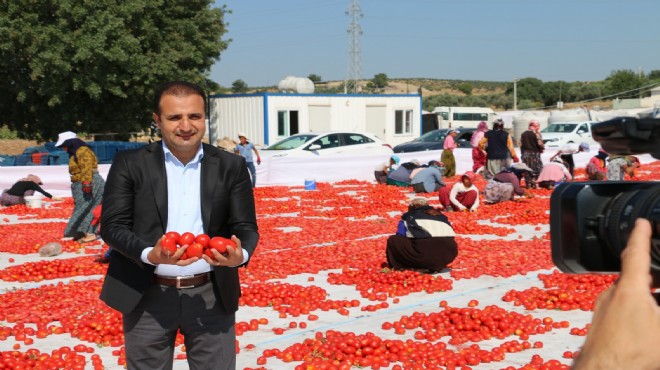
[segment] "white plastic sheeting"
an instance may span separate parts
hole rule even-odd
[[[326,157],[308,158],[274,158],[264,159],[261,165],[257,165],[257,186],[271,186],[276,185],[304,187],[305,180],[313,179],[317,182],[336,182],[346,180],[352,180],[374,181],[374,171],[376,166],[387,161],[387,157],[369,155],[364,156],[333,158]],[[34,174],[40,177],[44,184],[44,188],[56,196],[70,196],[70,184],[67,166],[17,166],[13,167],[0,167],[0,189],[6,189],[19,179],[29,174]],[[402,163],[415,159],[423,163],[440,159],[441,150],[398,154]],[[472,169],[471,149],[455,149],[455,153],[458,175]],[[597,153],[598,147],[592,146],[590,152],[574,154],[576,167],[585,167],[591,157]],[[99,165],[99,172],[103,178],[107,177],[110,165]],[[547,150],[542,155],[542,160],[547,163],[556,150]],[[656,160],[649,155],[642,155],[638,157],[642,163],[648,163]]]

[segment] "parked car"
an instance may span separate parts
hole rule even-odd
[[[408,142],[400,144],[394,147],[394,153],[401,153],[436,150],[442,150],[443,148],[445,138],[449,129],[438,129],[427,132],[418,138]],[[472,146],[470,142],[472,135],[476,130],[475,128],[466,128],[461,127],[452,129],[458,131],[458,134],[455,139],[456,143],[459,148],[471,148]]]
[[[542,139],[547,148],[559,148],[564,145],[570,143],[577,143],[586,142],[591,145],[597,144],[592,137],[591,127],[594,122],[586,121],[588,122],[557,122],[551,123],[541,131]]]
[[[323,133],[302,133],[291,136],[277,142],[259,151],[262,157],[304,157],[346,155],[377,154],[382,155],[386,157],[393,154],[391,146],[383,142],[378,138],[371,134],[366,133],[344,132],[327,132]]]

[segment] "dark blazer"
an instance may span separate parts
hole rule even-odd
[[[153,247],[166,230],[168,217],[168,199],[164,152],[161,142],[155,142],[139,149],[119,152],[114,159],[107,178],[103,199],[103,210],[101,220],[101,237],[113,249],[100,297],[109,306],[123,313],[131,312],[139,302],[145,290],[152,282],[155,266],[143,263],[141,257],[144,248]],[[252,185],[244,158],[218,149],[210,145],[203,144],[204,155],[201,164],[201,209],[204,232],[211,237],[218,236],[229,238],[233,234],[239,238],[243,247],[252,258],[259,238]],[[213,281],[216,294],[225,312],[232,313],[238,309],[240,286],[237,267],[215,267]]]

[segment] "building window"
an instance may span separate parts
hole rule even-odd
[[[277,124],[278,122],[277,131],[277,135],[284,137],[294,135],[299,133],[298,111],[293,110],[289,111],[283,110],[277,112]]]
[[[395,134],[412,134],[412,122],[413,110],[395,110]]]

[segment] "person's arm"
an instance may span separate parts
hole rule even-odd
[[[443,180],[442,177],[444,171],[441,171],[439,168],[437,171],[433,171],[433,176],[435,179],[436,183],[440,185],[441,186],[446,186],[446,185]]]
[[[488,138],[484,135],[479,142],[478,146],[480,150],[484,151],[486,147],[487,141],[488,143]]]
[[[507,137],[507,141],[506,145],[510,153],[512,158],[513,158],[514,162],[519,162],[519,159],[516,152],[513,143],[513,141],[510,134]]]
[[[509,173],[507,177],[510,181],[509,182],[513,185],[514,189],[514,193],[520,196],[524,195],[525,193],[524,189],[520,186],[520,182],[515,174],[511,173]]]
[[[479,192],[476,186],[474,184],[472,187],[473,189],[477,194],[475,201],[473,205],[470,209],[470,211],[476,211],[478,208],[480,204],[479,197]]]
[[[652,230],[650,222],[644,219],[638,219],[632,232],[625,249],[621,255],[621,275],[616,283],[601,294],[596,302],[593,319],[584,345],[573,366],[573,370],[589,370],[630,369],[643,370],[660,368],[660,308],[650,292],[651,279],[650,274],[650,245]]]
[[[568,181],[572,180],[572,176],[569,171],[567,167],[562,165],[562,171],[565,179]]]
[[[457,182],[452,186],[449,197],[449,198],[453,208],[454,207],[462,211],[466,209],[466,207],[461,204],[456,198],[457,195],[459,191],[462,187],[464,190],[462,183]]]
[[[33,189],[31,190],[34,190],[42,194],[46,197],[52,199],[52,195],[44,190],[41,186],[33,182],[31,182],[33,185]]]
[[[254,145],[252,145],[252,148],[255,153],[257,157],[257,161],[256,161],[258,165],[262,162],[261,161],[260,156],[258,151]]]

